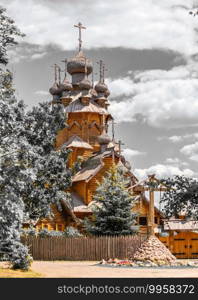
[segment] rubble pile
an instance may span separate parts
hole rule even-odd
[[[170,251],[158,238],[154,236],[150,236],[146,241],[144,241],[140,248],[136,251],[132,258],[133,258],[134,261],[146,261],[156,263],[170,264],[176,261],[176,257],[172,255]]]

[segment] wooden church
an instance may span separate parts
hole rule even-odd
[[[81,30],[84,28],[80,22],[76,27],[79,29],[79,51],[74,57],[68,60],[64,60],[65,64],[65,77],[62,82],[60,78],[60,67],[55,64],[55,82],[49,91],[53,97],[51,104],[61,103],[64,107],[66,116],[66,128],[57,132],[56,146],[56,150],[64,147],[72,150],[69,159],[68,165],[70,167],[78,161],[81,161],[81,169],[73,176],[71,190],[72,202],[70,205],[62,200],[62,212],[53,205],[54,219],[43,219],[38,221],[36,225],[37,231],[44,228],[51,230],[64,231],[67,226],[72,226],[82,229],[82,219],[92,215],[91,205],[98,185],[102,180],[108,170],[115,164],[122,169],[129,182],[128,188],[137,199],[137,203],[133,210],[138,213],[137,222],[140,229],[140,235],[156,234],[159,238],[171,251],[177,258],[198,258],[198,222],[190,221],[184,218],[168,220],[165,220],[161,211],[154,206],[154,193],[145,188],[145,184],[140,184],[132,172],[130,164],[122,154],[121,147],[121,142],[116,141],[114,135],[114,121],[113,116],[109,113],[108,108],[110,104],[109,100],[110,92],[105,81],[105,67],[103,61],[99,62],[100,74],[98,82],[94,86],[93,77],[93,65],[91,60],[86,57],[82,50]],[[150,192],[149,201],[145,196],[146,189]],[[162,229],[168,236],[163,236],[159,233]],[[111,137],[108,135],[111,127]],[[71,80],[67,77],[69,72]],[[92,81],[88,78],[92,75]]]
[[[52,104],[60,103],[64,106],[67,122],[66,127],[57,133],[56,148],[59,149],[64,147],[72,150],[69,160],[70,167],[79,160],[83,163],[80,170],[72,179],[72,185],[71,189],[72,201],[71,206],[65,203],[62,203],[64,209],[60,212],[53,206],[54,216],[53,220],[45,219],[39,221],[36,225],[37,229],[46,228],[50,230],[63,230],[68,226],[79,226],[80,220],[92,214],[91,207],[93,197],[98,185],[102,180],[106,173],[114,164],[118,165],[129,179],[129,188],[135,186],[138,181],[131,170],[130,164],[124,157],[121,152],[121,141],[117,142],[114,137],[114,121],[113,117],[108,111],[110,91],[105,81],[105,67],[102,60],[99,61],[100,74],[98,83],[94,85],[93,76],[91,82],[89,78],[93,71],[93,65],[91,60],[86,57],[82,50],[81,30],[84,28],[80,22],[77,26],[79,30],[79,52],[72,58],[65,61],[65,77],[63,81],[60,80],[60,67],[55,64],[55,82],[49,91],[53,97]],[[142,192],[134,192],[138,199],[137,204],[134,210],[138,212],[139,216],[136,223],[140,225],[141,233],[147,233],[148,227],[148,209],[149,205],[148,201]],[[164,215],[155,207],[155,227],[158,228]],[[112,128],[112,138],[108,134],[109,128]],[[71,76],[71,82],[68,78],[68,72]],[[132,194],[134,189],[131,189]]]

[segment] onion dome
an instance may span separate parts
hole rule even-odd
[[[109,89],[107,89],[104,93],[104,95],[106,98],[109,97],[110,93]]]
[[[99,82],[95,85],[95,90],[99,93],[105,93],[108,89],[107,85],[105,83]]]
[[[50,94],[53,95],[59,95],[61,91],[60,90],[58,84],[55,82],[51,88],[49,90]]]
[[[92,72],[93,68],[91,61],[88,59],[86,59],[86,58],[82,51],[80,51],[76,56],[68,61],[67,66],[67,72],[72,75],[72,74],[79,73],[85,73],[85,66],[87,70],[87,75],[88,75]]]
[[[79,84],[79,88],[82,89],[87,90],[91,89],[92,86],[90,81],[86,78],[84,78]]]
[[[98,143],[101,145],[108,145],[110,143],[111,139],[108,135],[107,133],[102,133],[101,135],[97,137]]]
[[[62,91],[71,91],[72,89],[72,85],[66,77],[60,85],[59,84],[59,89]]]
[[[97,97],[97,93],[95,89],[91,89],[91,91],[90,92],[93,97]]]

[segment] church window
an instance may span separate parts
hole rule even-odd
[[[139,225],[143,225],[143,226],[147,225],[147,217],[139,217]]]

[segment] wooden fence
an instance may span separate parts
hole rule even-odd
[[[132,257],[137,248],[140,246],[144,239],[141,235],[137,235],[135,236],[127,236],[111,237],[107,236],[97,237],[80,237],[76,238],[60,237],[47,237],[49,238],[33,237],[23,238],[22,242],[28,246],[31,254],[35,260],[75,260],[73,261],[82,260],[89,260],[87,261],[114,258],[124,259],[127,258]]]

